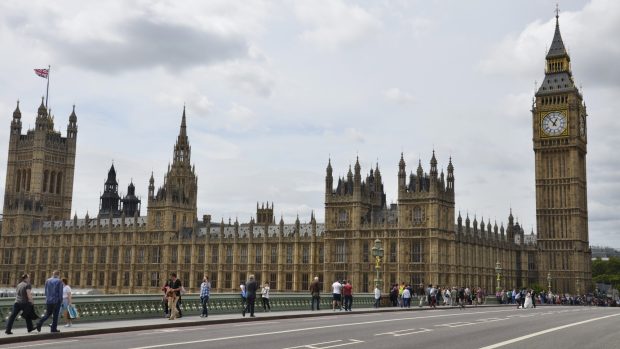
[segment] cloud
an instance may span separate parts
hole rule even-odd
[[[590,88],[602,85],[612,85],[620,88],[620,65],[613,63],[620,61],[620,45],[599,38],[620,37],[620,2],[609,0],[593,0],[585,6],[582,10],[574,12],[563,12],[560,17],[560,29],[564,43],[571,55],[573,70],[577,67],[583,77],[588,77],[587,83]],[[543,76],[541,61],[531,57],[545,54],[552,39],[556,22],[554,18],[545,22],[537,20],[529,24],[519,34],[506,36],[492,51],[489,56],[481,60],[477,66],[480,71],[487,74],[497,74],[520,78],[524,76]],[[570,47],[579,47],[577,51],[571,52]]]
[[[265,98],[270,96],[275,84],[275,79],[270,70],[263,65],[255,61],[245,61],[238,60],[225,63],[213,68],[212,71],[223,76],[226,80],[231,88],[245,92],[256,96]]]
[[[414,100],[413,96],[410,94],[397,88],[391,88],[389,89],[388,89],[383,93],[386,100],[400,104],[403,104],[412,103]]]
[[[323,49],[333,50],[345,45],[358,42],[368,38],[373,32],[381,28],[381,22],[366,10],[360,6],[347,4],[343,1],[336,0],[332,1],[324,0],[323,1],[301,2],[295,2],[295,12],[299,20],[309,27],[299,35],[302,40],[309,42]]]

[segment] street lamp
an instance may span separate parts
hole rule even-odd
[[[372,254],[375,259],[375,267],[376,273],[375,286],[379,288],[381,288],[382,284],[382,281],[379,276],[381,264],[381,260],[384,255],[384,249],[383,249],[381,241],[377,238],[374,243],[374,245],[372,249]]]
[[[502,270],[501,265],[499,261],[497,261],[495,266],[495,270],[497,279],[497,286],[496,290],[497,292],[501,291],[501,284],[500,286],[501,276]]]
[[[552,279],[551,274],[549,271],[547,275],[548,287],[548,292],[551,293],[551,283]]]

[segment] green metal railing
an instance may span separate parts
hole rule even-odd
[[[164,313],[164,303],[161,295],[87,295],[85,296],[74,296],[72,302],[78,310],[80,322],[89,321],[106,321],[128,319],[139,319],[163,317]],[[285,293],[272,293],[270,299],[271,311],[311,310],[311,296],[307,294]],[[243,307],[241,298],[239,294],[212,294],[208,304],[209,314],[223,314],[240,313]],[[202,308],[199,295],[195,294],[182,295],[181,309],[185,315],[200,315]],[[371,294],[354,294],[353,308],[368,308],[373,306],[375,297]],[[7,321],[12,309],[14,298],[0,298],[0,317],[3,322]],[[331,308],[332,299],[331,294],[324,294],[320,299],[320,308],[325,309]],[[45,297],[35,297],[35,307],[38,314],[43,314],[45,310]],[[262,301],[259,294],[256,300],[255,307],[257,312],[262,311]],[[20,315],[16,320],[16,325],[23,322]]]

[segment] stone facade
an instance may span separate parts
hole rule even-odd
[[[549,91],[545,82],[536,96],[533,108],[534,147],[536,162],[538,241],[533,233],[526,235],[510,211],[506,226],[455,213],[455,170],[451,158],[445,171],[438,169],[435,152],[431,155],[427,174],[419,160],[415,173],[409,173],[402,153],[398,166],[398,195],[396,204],[387,205],[381,171],[378,164],[364,176],[358,159],[345,177],[334,181],[331,159],[327,165],[325,181],[325,224],[318,223],[312,213],[309,223],[274,221],[273,203],[257,204],[256,222],[212,222],[209,214],[197,219],[197,178],[192,164],[185,109],[173,154],[173,161],[156,191],[153,173],[149,179],[147,216],[140,216],[140,202],[131,183],[126,198],[119,198],[115,167],[109,170],[97,217],[70,218],[77,123],[75,112],[71,114],[66,139],[53,130],[53,120],[43,105],[39,109],[35,130],[21,136],[21,111],[15,110],[11,128],[0,252],[0,286],[13,286],[21,272],[30,272],[34,286],[41,286],[53,269],[60,269],[74,287],[96,288],[108,293],[157,293],[169,272],[175,271],[191,293],[197,291],[203,275],[209,275],[215,291],[234,291],[252,273],[260,283],[269,281],[274,291],[306,291],[313,277],[318,275],[326,291],[335,279],[350,279],[356,292],[372,292],[375,276],[372,248],[378,238],[385,249],[380,271],[385,292],[393,282],[478,287],[493,291],[497,285],[496,263],[503,268],[501,287],[546,286],[548,273],[553,273],[553,291],[573,292],[581,285],[581,291],[587,290],[591,283],[587,226],[585,159],[585,107],[578,91]],[[566,73],[572,84],[568,54],[562,54],[554,43],[547,58],[547,78],[552,81],[552,73]],[[548,113],[563,112],[568,120],[567,133],[553,134],[556,114],[549,120]]]

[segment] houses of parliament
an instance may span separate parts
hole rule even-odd
[[[215,292],[233,291],[252,273],[259,282],[269,282],[274,291],[306,291],[314,275],[319,277],[326,292],[334,279],[350,279],[356,292],[370,292],[374,289],[375,265],[372,250],[376,238],[381,241],[385,253],[380,268],[384,293],[394,283],[481,287],[492,293],[497,285],[496,265],[501,266],[501,286],[507,288],[537,285],[546,288],[549,281],[553,292],[584,293],[592,288],[588,228],[586,167],[587,136],[586,127],[587,115],[583,96],[574,83],[569,56],[563,44],[557,16],[555,31],[546,59],[544,80],[535,94],[531,108],[533,148],[535,154],[536,234],[526,234],[510,213],[505,225],[455,212],[455,169],[451,158],[445,171],[438,168],[435,152],[428,163],[406,164],[401,153],[396,173],[385,173],[378,165],[363,172],[358,160],[344,178],[334,178],[331,160],[327,162],[325,181],[325,217],[321,224],[312,213],[308,223],[275,221],[273,203],[256,204],[256,217],[247,222],[212,221],[210,215],[197,216],[197,178],[192,162],[186,113],[183,109],[172,162],[159,180],[152,174],[149,180],[146,214],[131,182],[124,197],[119,196],[116,167],[110,167],[97,216],[71,217],[78,120],[75,110],[70,115],[65,138],[54,127],[54,121],[43,102],[37,111],[35,128],[22,133],[22,116],[18,102],[11,121],[0,242],[0,287],[14,287],[21,273],[29,272],[34,287],[41,287],[54,269],[59,269],[73,287],[94,288],[110,294],[157,293],[170,272],[176,271],[189,292],[197,292],[203,276],[208,274]],[[388,205],[382,179],[384,175],[396,175],[398,179],[397,203]]]

